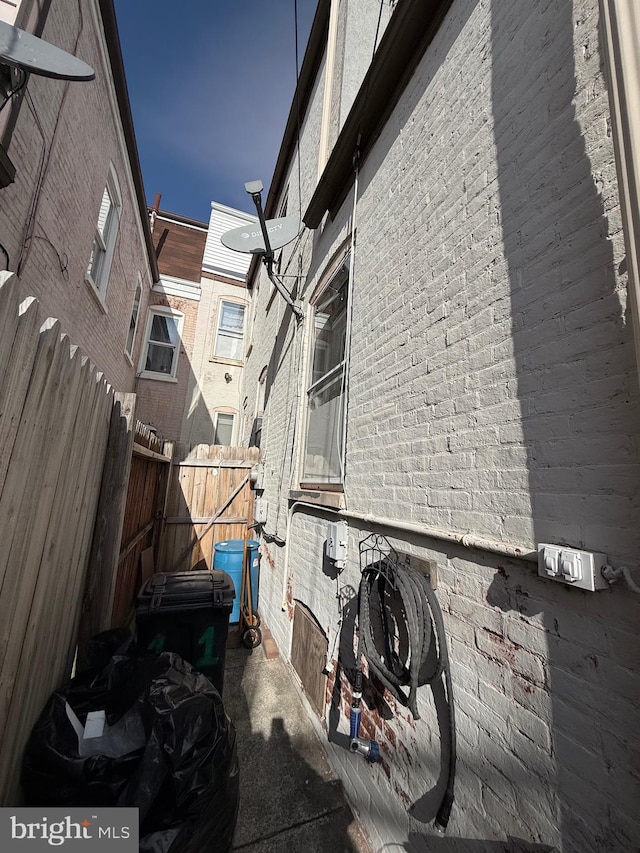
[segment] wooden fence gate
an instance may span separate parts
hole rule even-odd
[[[121,546],[118,558],[112,616],[112,626],[117,627],[127,625],[132,620],[136,595],[142,584],[152,573],[157,563],[161,528],[166,499],[173,445],[159,439],[138,421],[136,426],[122,530]]]
[[[186,453],[179,444],[175,449],[166,508],[166,518],[160,544],[159,568],[163,571],[188,571],[196,567],[212,569],[214,544],[221,541],[243,538],[248,524],[254,521],[254,498],[250,480],[251,469],[259,461],[259,448],[225,447],[217,445],[199,445]]]

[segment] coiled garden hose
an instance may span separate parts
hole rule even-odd
[[[359,633],[357,661],[362,653],[367,660],[370,673],[378,678],[400,704],[409,708],[415,720],[421,718],[417,706],[417,691],[420,686],[435,684],[443,675],[448,708],[449,736],[449,755],[447,784],[435,821],[436,827],[443,832],[447,826],[453,802],[456,759],[456,737],[453,693],[444,623],[438,600],[427,578],[408,565],[395,565],[386,571],[375,565],[363,568],[359,591],[359,604],[358,613]],[[372,607],[375,607],[377,631],[372,624]],[[379,647],[384,642],[384,655]],[[401,688],[408,686],[408,692]]]

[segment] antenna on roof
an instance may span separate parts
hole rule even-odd
[[[37,37],[7,23],[0,21],[0,110],[4,107],[8,100],[24,86],[29,73],[50,78],[79,81],[88,81],[95,78],[95,72],[93,68],[73,55]]]

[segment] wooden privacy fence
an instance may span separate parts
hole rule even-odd
[[[136,593],[157,564],[160,533],[166,500],[173,444],[159,439],[138,421],[136,427],[121,538],[122,544],[119,552],[112,616],[112,625],[122,626],[131,622]]]
[[[61,331],[58,320],[48,319],[42,324],[37,301],[30,298],[19,304],[19,284],[16,277],[5,272],[0,273],[0,804],[16,803],[20,764],[26,740],[50,693],[69,675],[74,651],[113,404],[114,394],[101,375]]]
[[[215,445],[199,445],[186,453],[180,444],[175,449],[166,508],[166,518],[160,545],[159,567],[164,571],[188,571],[203,561],[209,569],[213,568],[213,551],[215,542],[243,538],[248,524],[254,521],[254,498],[250,480],[251,469],[259,461],[259,448],[226,447]]]

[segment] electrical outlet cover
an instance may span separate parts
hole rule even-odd
[[[609,588],[609,584],[602,574],[602,568],[607,565],[607,558],[605,554],[581,550],[559,545],[540,543],[538,547],[538,575],[543,578],[564,584],[571,587],[591,591]]]

